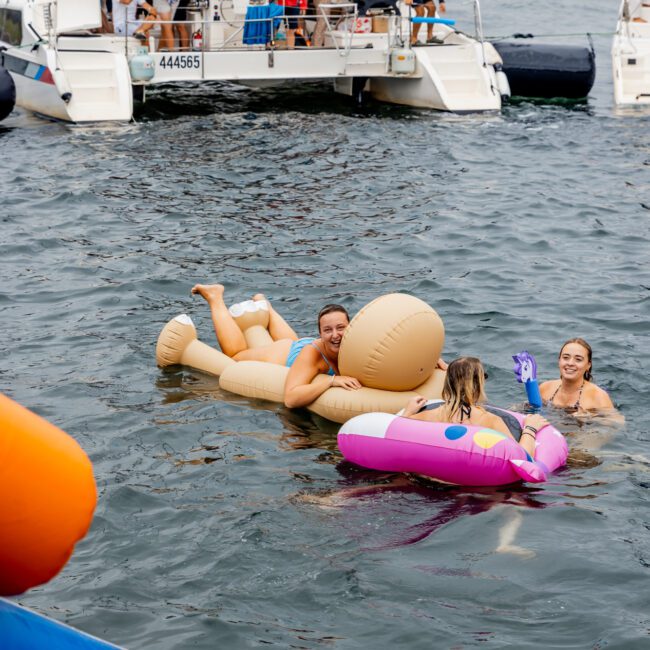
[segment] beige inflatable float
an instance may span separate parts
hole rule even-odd
[[[376,299],[360,310],[352,320],[342,339],[339,355],[339,369],[341,374],[355,377],[363,384],[363,388],[351,391],[337,387],[329,388],[307,408],[327,419],[341,423],[361,413],[380,411],[394,413],[404,407],[410,397],[417,393],[431,399],[440,398],[445,373],[435,368],[444,344],[444,325],[435,310],[418,298],[403,294],[389,294]],[[236,361],[199,340],[192,320],[185,314],[173,318],[163,329],[158,339],[156,350],[157,364],[161,367],[181,364],[218,376],[220,388],[239,395],[283,403],[285,383],[289,367],[257,361]],[[272,343],[268,330],[269,313],[267,301],[248,301],[231,306],[230,312],[242,330],[250,348]]]

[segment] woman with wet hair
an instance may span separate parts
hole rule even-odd
[[[583,338],[573,338],[563,344],[558,357],[560,375],[559,379],[544,382],[540,387],[540,392],[543,400],[554,406],[576,412],[581,410],[598,409],[613,409],[614,407],[609,395],[592,381],[592,348]]]
[[[319,337],[299,337],[280,314],[276,312],[263,294],[256,294],[252,300],[266,300],[269,310],[269,330],[273,343],[262,347],[248,348],[244,335],[224,302],[224,286],[220,284],[205,285],[196,284],[191,293],[201,295],[209,305],[216,336],[224,354],[238,361],[250,360],[267,362],[290,367],[285,386],[285,405],[290,408],[306,406],[314,401],[329,388],[336,386],[349,390],[361,389],[361,384],[356,378],[339,375],[338,359],[341,340],[349,322],[348,313],[342,305],[329,304],[322,308],[318,316]],[[327,375],[314,380],[319,375]]]
[[[419,396],[412,398],[404,409],[403,416],[426,421],[456,423],[484,427],[498,431],[514,439],[502,418],[487,411],[481,404],[486,401],[484,382],[487,377],[479,359],[472,357],[461,357],[449,363],[442,394],[443,404],[434,409],[421,411],[426,404],[426,398]],[[530,456],[534,458],[536,435],[538,430],[549,423],[545,418],[537,414],[526,415],[519,443]]]

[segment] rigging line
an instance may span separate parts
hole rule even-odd
[[[486,36],[485,40],[501,40],[511,38],[523,39],[534,38],[552,38],[584,36],[614,36],[617,32],[604,32],[600,33],[590,32],[583,32],[579,33],[553,34],[524,34],[518,33],[501,36]]]

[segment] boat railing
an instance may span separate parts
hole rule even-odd
[[[487,67],[487,58],[485,48],[485,41],[483,29],[481,10],[479,0],[474,0],[473,6],[474,12],[475,37],[481,46],[483,62],[483,67]]]
[[[631,23],[634,14],[638,9],[642,2],[634,2],[632,7],[629,0],[622,0],[619,10],[617,33],[622,39],[625,39],[625,43],[630,49],[625,51],[629,54],[635,54],[637,51],[634,41],[630,32]]]
[[[201,53],[224,51],[279,50],[286,50],[286,30],[287,20],[298,20],[302,30],[299,36],[308,43],[304,24],[316,25],[319,18],[324,21],[324,35],[329,45],[317,47],[310,44],[294,46],[296,50],[315,49],[334,49],[342,56],[347,56],[352,48],[358,43],[360,47],[366,47],[369,37],[382,36],[391,44],[397,38],[400,15],[385,14],[387,19],[386,32],[378,33],[356,32],[359,19],[358,6],[354,1],[348,3],[324,3],[319,5],[319,12],[297,16],[283,13],[258,17],[254,14],[216,21],[210,20],[156,20],[143,44],[148,46],[149,52],[166,51],[159,47],[161,34],[153,34],[162,25],[176,26],[183,25],[187,28],[188,46],[182,47],[175,38],[173,51]],[[125,34],[125,52],[129,49],[130,38]],[[201,39],[195,38],[200,29]],[[131,30],[127,22],[127,32]],[[280,27],[285,26],[284,33]]]

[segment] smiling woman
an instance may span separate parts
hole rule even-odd
[[[544,382],[540,387],[540,392],[543,399],[555,406],[576,411],[590,409],[614,409],[613,404],[608,394],[601,388],[592,382],[592,347],[582,338],[573,338],[563,344],[558,357],[559,361],[560,379]]]
[[[301,339],[293,344],[286,364],[291,367],[285,386],[285,405],[290,408],[294,408],[310,404],[328,389],[335,386],[353,390],[361,388],[361,383],[353,377],[339,375],[338,370],[338,360],[341,341],[349,323],[348,313],[341,305],[328,304],[320,312],[318,317],[319,339]],[[329,376],[321,381],[311,383],[319,373],[325,373]],[[293,349],[301,345],[299,352],[293,357]]]
[[[256,294],[252,300],[263,303],[269,314],[268,330],[273,342],[259,347],[250,347],[241,329],[224,301],[224,286],[220,284],[205,285],[196,284],[191,293],[200,295],[208,302],[217,339],[224,354],[237,361],[260,361],[290,367],[285,386],[285,405],[292,409],[310,404],[328,389],[335,386],[350,390],[361,388],[361,383],[353,377],[341,376],[338,371],[338,361],[340,345],[343,335],[349,324],[349,315],[342,305],[328,304],[318,314],[319,338],[300,338],[282,317],[271,306],[263,294]],[[327,375],[313,381],[320,374]]]

